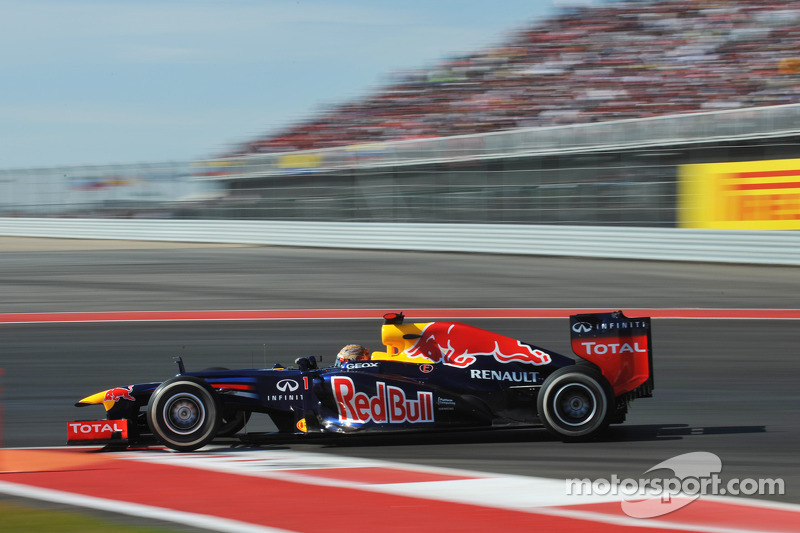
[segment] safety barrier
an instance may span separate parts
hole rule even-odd
[[[585,257],[787,265],[800,265],[800,232],[612,227],[468,224],[339,223],[290,221],[111,219],[17,218],[0,218],[0,235],[80,239],[109,239],[180,242],[231,243],[284,246],[427,251]]]

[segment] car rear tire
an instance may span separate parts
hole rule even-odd
[[[591,440],[607,428],[614,411],[614,398],[613,391],[608,381],[599,371],[587,366],[574,365],[556,370],[543,383],[537,398],[537,407],[540,420],[546,429],[566,442],[577,442]]]
[[[189,376],[178,376],[162,383],[153,393],[147,406],[147,418],[148,426],[159,441],[168,447],[178,451],[193,451],[207,445],[216,435],[221,422],[219,401],[211,387],[203,380]]]

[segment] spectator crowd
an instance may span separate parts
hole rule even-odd
[[[800,0],[633,0],[595,7],[575,7],[562,10],[558,15],[531,25],[509,37],[504,44],[440,63],[434,68],[406,73],[364,98],[339,105],[277,133],[238,146],[233,155],[316,149],[359,143],[479,133],[526,127],[559,125],[800,102]]]

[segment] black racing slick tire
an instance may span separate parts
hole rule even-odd
[[[547,430],[566,442],[581,442],[593,439],[606,429],[614,412],[614,398],[613,391],[607,379],[596,369],[580,364],[561,368],[551,374],[543,383],[537,398],[537,407],[540,420]]]
[[[189,376],[178,376],[162,383],[153,393],[147,407],[147,424],[159,442],[172,449],[184,452],[193,451],[207,445],[216,435],[221,421],[219,400],[211,387],[203,380]]]

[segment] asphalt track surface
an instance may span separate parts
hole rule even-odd
[[[164,379],[177,372],[171,357],[181,354],[191,370],[213,366],[261,366],[303,355],[330,357],[345,343],[358,342],[378,349],[380,312],[416,308],[654,308],[797,309],[800,295],[800,268],[533,257],[247,247],[155,246],[124,243],[28,243],[0,238],[0,299],[0,313],[107,311],[259,309],[378,309],[375,320],[318,320],[0,324],[0,360],[3,407],[2,444],[7,447],[62,445],[67,421],[87,415],[71,405],[84,396],[117,385]],[[721,456],[724,478],[783,478],[786,494],[768,499],[800,504],[800,387],[800,326],[797,320],[701,320],[660,318],[653,321],[656,390],[653,398],[634,401],[626,424],[613,427],[605,438],[593,443],[562,444],[540,429],[358,439],[349,443],[323,442],[284,444],[295,450],[491,472],[560,478],[587,477],[637,477],[656,464],[684,452],[707,451]],[[468,322],[569,355],[567,319],[475,319]]]

